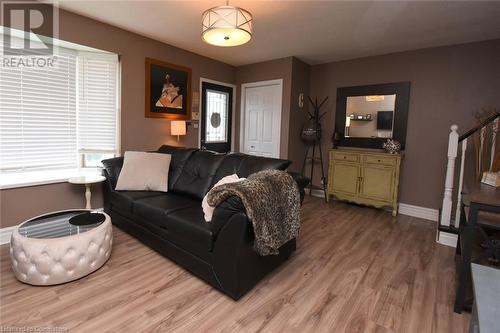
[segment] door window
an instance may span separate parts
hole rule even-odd
[[[228,134],[228,113],[229,107],[228,103],[229,97],[229,93],[212,90],[207,90],[207,105],[205,121],[206,137],[205,143],[222,143],[227,142]]]
[[[218,152],[225,153],[231,151],[231,126],[232,104],[232,99],[233,89],[230,87],[206,82],[202,82],[201,128],[200,143],[200,148]]]

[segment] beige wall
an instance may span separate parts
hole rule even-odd
[[[442,197],[446,160],[447,141],[450,125],[457,124],[462,132],[474,124],[473,112],[485,107],[500,107],[500,39],[483,42],[413,51],[313,66],[311,73],[311,95],[329,95],[329,101],[326,109],[335,110],[336,90],[340,87],[407,81],[411,82],[410,104],[405,157],[403,163],[400,190],[400,202],[431,208],[439,208]],[[329,112],[323,124],[326,131],[322,141],[325,150],[331,147],[329,137],[334,130],[334,112]],[[316,176],[315,183],[320,182]]]
[[[177,145],[176,138],[169,136],[170,125],[168,120],[149,118],[144,118],[144,106],[145,56],[192,68],[192,83],[193,91],[199,91],[199,78],[202,77],[229,83],[234,83],[235,68],[229,65],[128,32],[66,11],[60,11],[60,38],[64,40],[117,53],[120,55],[122,71],[121,120],[122,150],[153,150],[165,143]],[[12,226],[19,223],[29,217],[51,211],[84,206],[82,187],[65,184],[55,184],[40,186],[4,190],[0,191],[0,227]],[[188,135],[181,139],[181,145],[190,146],[197,146],[198,130],[190,127]],[[102,196],[100,192],[100,185],[95,185],[93,207],[102,207]]]

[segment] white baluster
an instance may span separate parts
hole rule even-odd
[[[492,137],[490,162],[489,171],[491,172],[493,168],[493,164],[495,159],[496,143],[496,138],[498,130],[499,122],[499,117],[497,117],[492,124]]]
[[[460,224],[461,210],[462,191],[463,187],[464,169],[465,167],[465,160],[467,145],[467,138],[466,138],[462,141],[461,160],[460,171],[459,180],[458,193],[457,200],[455,217],[454,226],[458,228]]]
[[[459,136],[457,132],[459,126],[455,125],[451,125],[451,133],[449,134],[448,157],[446,176],[445,185],[444,195],[441,213],[441,225],[445,226],[449,226],[450,224],[452,209],[452,197],[454,181],[454,176],[455,160],[457,155],[458,141]]]
[[[479,154],[478,169],[479,179],[483,178],[482,177],[482,166],[483,158],[484,142],[485,136],[486,126],[483,126],[480,130],[480,141]]]

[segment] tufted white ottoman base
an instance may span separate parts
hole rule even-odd
[[[105,213],[105,221],[93,229],[72,235],[55,238],[32,238],[23,236],[19,232],[19,228],[33,219],[26,221],[13,231],[11,239],[10,255],[12,264],[12,268],[17,279],[25,283],[36,285],[52,285],[72,281],[89,274],[101,267],[109,259],[112,248],[112,226],[110,217]]]

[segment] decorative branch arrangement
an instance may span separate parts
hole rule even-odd
[[[485,108],[474,112],[473,115],[477,122],[477,126],[471,130],[475,131],[473,138],[476,159],[475,164],[475,178],[479,180],[483,177],[483,172],[486,171],[494,172],[498,171],[498,160],[500,155],[496,138],[498,131],[500,114],[500,110],[495,108]]]

